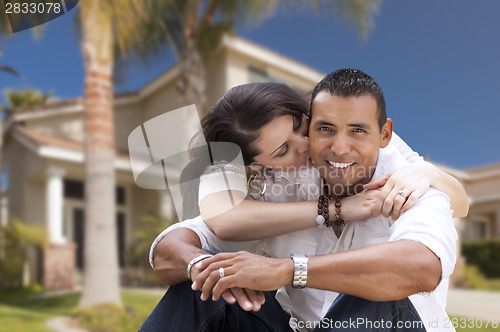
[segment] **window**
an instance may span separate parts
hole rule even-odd
[[[83,181],[75,180],[64,179],[64,197],[67,198],[80,200],[84,200],[85,187]],[[116,186],[115,192],[116,200],[116,204],[124,206],[126,202],[126,192],[124,186]]]
[[[263,70],[253,67],[249,67],[248,71],[249,75],[249,83],[265,82],[269,82],[270,81],[268,76],[266,72]]]
[[[116,204],[119,205],[125,205],[125,188],[121,186],[116,186]]]
[[[74,180],[64,179],[64,197],[67,198],[78,199],[83,200],[84,198],[84,184],[82,181]]]
[[[473,237],[473,239],[485,239],[489,238],[488,229],[489,229],[488,224],[488,219],[484,218],[473,218],[471,224],[471,234]]]
[[[300,89],[296,88],[285,82],[276,78],[269,76],[265,70],[262,70],[251,66],[248,68],[249,78],[249,83],[266,82],[277,83],[284,84],[289,86],[295,90],[301,95],[305,95],[307,93],[306,92]]]

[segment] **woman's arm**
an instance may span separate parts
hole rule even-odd
[[[447,194],[450,199],[454,218],[464,217],[468,214],[469,204],[468,197],[464,188],[458,180],[430,163],[425,161],[418,161],[407,166],[401,168],[366,185],[367,189],[371,189],[380,188],[380,194],[379,198],[375,204],[373,214],[377,215],[381,213],[386,217],[392,214],[392,218],[396,220],[400,213],[404,212],[413,206],[422,195],[426,192],[429,187],[435,188]],[[403,199],[397,192],[403,191],[406,195],[406,199]]]
[[[469,200],[464,188],[458,180],[425,160],[415,152],[394,132],[390,144],[394,145],[398,150],[411,164],[397,170],[371,182],[367,185],[367,189],[373,189],[381,187],[379,200],[375,203],[373,214],[377,215],[381,213],[386,217],[392,214],[392,218],[396,220],[399,214],[411,208],[422,195],[426,192],[429,187],[435,188],[445,193],[449,196],[451,203],[451,209],[454,211],[453,218],[466,217],[469,207]],[[403,191],[406,195],[405,199],[397,193]]]
[[[317,201],[289,202],[268,202],[245,199],[238,204],[231,208],[223,208],[221,204],[231,192],[226,191],[212,194],[205,197],[200,204],[201,215],[207,224],[220,239],[228,241],[243,241],[260,239],[284,234],[318,226],[315,220],[317,216],[318,205]],[[343,220],[360,220],[371,216],[374,204],[378,197],[379,190],[370,190],[361,194],[341,199]],[[335,213],[334,204],[330,204],[329,213],[332,217]],[[217,214],[215,210],[224,211]],[[232,192],[233,195],[242,194]]]

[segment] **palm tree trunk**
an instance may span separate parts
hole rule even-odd
[[[205,112],[204,108],[205,102],[206,83],[205,78],[205,68],[201,57],[195,46],[195,42],[191,39],[186,39],[183,48],[181,56],[181,76],[177,86],[178,91],[183,97],[185,104],[188,105],[195,104],[199,112]]]
[[[85,234],[83,291],[79,306],[87,307],[106,302],[121,304],[120,294],[115,212],[114,130],[113,123],[113,85],[112,74],[113,66],[112,35],[111,22],[103,16],[99,9],[98,1],[81,2],[81,17],[83,37],[82,48],[85,65],[85,113],[86,117],[85,128],[86,133],[85,152]]]

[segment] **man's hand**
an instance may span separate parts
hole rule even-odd
[[[217,300],[226,290],[238,287],[263,291],[276,290],[285,285],[292,283],[293,273],[293,263],[291,259],[281,259],[269,258],[245,252],[239,252],[235,253],[220,253],[210,258],[204,260],[196,264],[196,267],[203,271],[194,277],[193,290],[201,289],[202,293],[201,300],[207,300],[212,292],[212,299]],[[220,267],[224,269],[224,277],[220,276],[219,271]]]
[[[260,291],[244,288],[236,287],[224,290],[221,295],[228,303],[238,303],[243,310],[248,311],[258,311],[265,302],[264,294]],[[196,280],[199,275],[205,268],[201,267],[199,264],[195,264],[191,270],[191,274],[192,280]]]

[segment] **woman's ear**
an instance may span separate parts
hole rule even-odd
[[[392,119],[388,118],[384,124],[382,128],[381,135],[381,141],[380,146],[381,148],[385,148],[389,143],[392,137],[393,129],[393,124]]]
[[[259,171],[263,168],[263,165],[259,164],[261,163],[256,162],[252,162],[249,166],[252,170]]]

